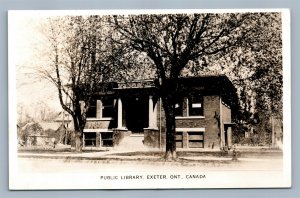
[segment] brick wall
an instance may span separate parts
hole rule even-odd
[[[203,117],[198,117],[194,118],[190,117],[178,117],[176,120],[176,128],[205,128],[204,135],[204,148],[217,149],[220,147],[220,132],[219,123],[217,118],[220,114],[220,96],[203,96]],[[160,103],[162,101],[158,100],[154,103],[157,107],[157,130],[151,130],[145,129],[144,133],[145,137],[145,145],[152,147],[159,147],[160,136],[161,138],[161,147],[164,148],[165,146],[166,129],[165,126],[165,113],[163,107]],[[88,120],[85,128],[90,129],[103,129],[108,128],[110,129],[118,127],[117,126],[116,118],[115,120]],[[223,104],[222,105],[222,122],[231,122],[231,112],[230,108]],[[184,130],[182,134],[182,140],[183,148],[188,148],[188,130]],[[184,102],[183,107],[183,116],[187,116],[187,104],[188,103]]]
[[[191,118],[185,117],[181,118],[180,117],[176,119],[176,128],[205,128],[204,137],[204,148],[210,148],[214,147],[216,149],[220,147],[219,143],[220,141],[220,131],[218,121],[215,116],[220,114],[220,96],[204,96],[203,101],[203,109],[204,107],[203,114],[204,118]],[[156,104],[157,105],[157,121],[158,129],[161,129],[162,146],[164,149],[165,143],[166,130],[165,125],[165,115],[162,105],[160,109],[160,101],[158,100]],[[145,130],[145,144],[149,146],[155,147],[159,147],[159,130]],[[182,140],[183,138],[183,148],[188,148],[188,136],[187,131],[182,131],[183,133]],[[184,101],[183,108],[183,115],[186,116],[187,105]],[[160,120],[160,115],[161,117],[161,123]]]
[[[224,125],[224,133],[225,135],[225,130],[227,133],[227,137],[224,135],[224,143],[227,142],[227,145],[225,146],[231,147],[232,145],[232,130],[230,124],[229,126],[225,126],[224,124],[232,123],[231,122],[231,108],[230,110],[229,106],[222,102],[222,124]],[[226,141],[225,138],[227,138],[227,139]]]
[[[220,115],[220,101],[219,103],[220,97],[218,96],[204,96],[203,100],[204,116],[204,125],[205,129],[204,136],[204,148],[218,148],[221,146],[219,145],[220,139],[220,132],[218,120],[217,121],[216,115]]]
[[[204,148],[219,148],[220,136],[220,131],[218,121],[215,116],[220,114],[220,108],[219,96],[204,96],[203,101],[203,118],[186,118],[188,117],[181,118],[177,118],[176,121],[176,128],[205,128],[204,137]],[[188,137],[187,130],[186,130],[184,131],[183,132],[183,148],[187,148],[188,146]],[[188,105],[182,105],[185,107]]]
[[[231,110],[226,104],[222,103],[222,121],[225,122],[230,123],[231,121]]]

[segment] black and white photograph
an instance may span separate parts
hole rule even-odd
[[[192,10],[171,10],[10,10],[8,14],[9,108],[9,190],[78,189],[158,189],[231,188],[291,188],[291,149],[290,14],[288,9]]]

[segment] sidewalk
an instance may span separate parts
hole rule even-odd
[[[164,154],[164,151],[159,151],[158,149],[154,149],[146,151],[123,150],[113,149],[105,149],[101,150],[85,150],[84,152],[78,153],[70,151],[66,152],[66,151],[59,152],[59,151],[46,152],[24,151],[18,153],[18,157],[22,158],[45,159],[75,160],[76,161],[82,160],[103,161],[133,161],[140,162],[138,161],[159,162],[163,162],[167,161],[163,158]],[[179,161],[187,163],[204,162],[223,162],[228,163],[233,161],[232,158],[233,156],[231,151],[227,154],[223,154],[219,151],[203,151],[185,150],[181,150],[177,152],[178,156],[176,161]],[[280,152],[250,152],[252,153],[247,152],[243,153],[238,151],[238,161],[264,161],[269,160],[273,158],[281,158],[282,156]]]

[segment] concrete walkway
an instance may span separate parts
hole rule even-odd
[[[114,149],[113,148],[108,150],[99,150],[85,151],[80,153],[72,152],[46,152],[37,153],[33,151],[23,151],[18,153],[18,157],[23,158],[37,158],[52,159],[75,160],[96,160],[129,161],[163,161],[164,152],[157,149],[148,150],[140,151],[130,150]],[[198,151],[199,155],[194,151],[186,150],[182,150],[177,152],[179,153],[178,160],[184,160],[185,162],[208,161],[224,162],[228,162],[232,161],[232,152],[230,152],[226,155],[220,155],[220,151],[210,151],[205,154],[205,151]],[[267,161],[274,158],[280,159],[283,156],[279,153],[274,156],[268,156],[267,151],[265,156],[263,155],[257,158],[257,155],[253,156],[242,155],[238,157],[238,161]]]

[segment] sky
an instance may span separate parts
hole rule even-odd
[[[45,40],[40,30],[43,24],[47,19],[47,15],[42,15],[38,13],[29,13],[9,12],[8,34],[9,36],[9,67],[15,67],[15,73],[10,73],[9,78],[15,78],[16,82],[16,102],[19,107],[22,103],[23,110],[33,115],[37,112],[35,107],[40,103],[44,103],[54,110],[60,111],[61,109],[58,99],[58,95],[55,86],[46,80],[45,79],[37,78],[35,69],[43,64],[44,59],[43,55],[47,50]]]
[[[16,104],[21,104],[30,112],[34,114],[36,111],[35,107],[41,102],[43,102],[52,108],[61,111],[61,107],[59,103],[56,87],[46,80],[40,78],[36,78],[36,68],[42,66],[47,66],[47,62],[44,61],[46,57],[45,55],[49,50],[45,38],[41,32],[48,17],[69,14],[85,14],[81,12],[71,11],[9,11],[9,22],[8,26],[9,34],[9,67],[15,68],[15,72],[8,77],[11,78],[15,78],[16,82],[16,97],[17,99]],[[90,10],[87,14],[93,14]],[[219,70],[214,67],[213,70]],[[245,71],[244,73],[250,73]]]

